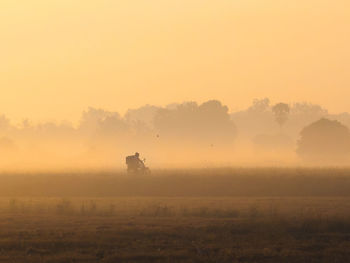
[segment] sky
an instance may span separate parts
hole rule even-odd
[[[349,101],[350,93],[350,1],[346,0],[137,0],[121,1],[117,0],[0,0],[0,113],[16,120],[27,118],[35,120],[69,120],[77,123],[83,110],[90,106],[121,112],[147,104],[163,106],[169,103],[193,100],[201,102],[211,99],[219,99],[234,111],[249,106],[254,99],[268,97],[274,102],[306,101],[320,104],[333,112],[350,111]]]

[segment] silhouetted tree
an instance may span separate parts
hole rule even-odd
[[[127,122],[139,125],[142,125],[139,123],[144,123],[147,127],[153,128],[153,124],[154,118],[158,110],[162,108],[159,107],[150,105],[146,105],[136,109],[129,109],[126,113],[124,117]]]
[[[269,98],[266,98],[262,99],[254,99],[252,106],[249,107],[248,110],[249,111],[262,113],[270,110],[270,102]]]
[[[283,103],[279,103],[272,107],[273,114],[274,112],[276,122],[280,125],[281,128],[284,124],[285,124],[288,119],[289,111],[290,113],[290,108],[288,104]]]
[[[175,109],[162,109],[158,111],[155,117],[155,127],[157,131],[161,136],[165,136],[169,138],[177,138],[192,141],[200,141],[209,143],[222,142],[226,142],[228,143],[233,140],[236,134],[236,128],[228,113],[228,108],[222,105],[220,101],[212,100],[199,105],[194,102],[189,102],[178,105]]]
[[[104,119],[100,121],[99,126],[97,130],[98,135],[109,136],[119,136],[127,134],[129,131],[129,127],[126,121],[119,116],[119,114],[116,114],[109,116]]]
[[[240,137],[246,137],[250,138],[250,139],[254,137],[258,134],[264,134],[271,133],[275,131],[274,117],[271,108],[270,101],[267,97],[263,99],[255,99],[252,105],[245,110],[238,111],[231,114],[231,118],[240,130]]]
[[[311,117],[318,116],[320,117],[328,115],[328,111],[320,106],[320,105],[310,103],[302,102],[303,103],[297,102],[296,104],[295,102],[291,109],[291,114],[297,115],[300,116],[313,116]]]
[[[335,120],[331,120],[323,118],[318,121],[313,123],[302,130],[300,134],[300,139],[298,142],[297,152],[302,158],[317,159],[340,160],[347,156],[350,152],[350,133],[348,128],[339,122]]]
[[[6,132],[10,130],[11,128],[11,123],[9,119],[4,115],[0,115],[0,134],[4,132]]]
[[[125,124],[120,115],[116,112],[104,111],[106,110],[89,107],[89,109],[83,112],[82,117],[79,128],[81,131],[86,132],[91,134],[95,134],[97,132],[101,132],[101,129],[103,132],[110,133],[107,131],[119,130],[120,125],[124,127],[120,129],[124,129]]]

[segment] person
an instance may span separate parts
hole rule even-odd
[[[146,168],[144,162],[138,157],[140,156],[138,152],[137,151],[134,155],[128,156],[126,157],[127,171],[130,172],[138,172]]]

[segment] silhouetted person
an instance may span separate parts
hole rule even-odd
[[[139,158],[139,153],[137,152],[136,151],[135,155],[127,156],[126,158],[127,170],[128,172],[132,172],[136,173],[145,169],[145,165],[143,161]]]

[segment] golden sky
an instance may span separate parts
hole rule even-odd
[[[121,112],[147,103],[159,105],[188,100],[202,101],[214,98],[221,100],[233,110],[242,109],[250,104],[254,98],[270,97],[273,102],[308,101],[321,104],[333,112],[350,111],[350,0],[141,0],[0,0],[0,112],[16,120],[26,117],[36,120],[59,119],[78,120],[81,112],[89,106],[100,107]]]

